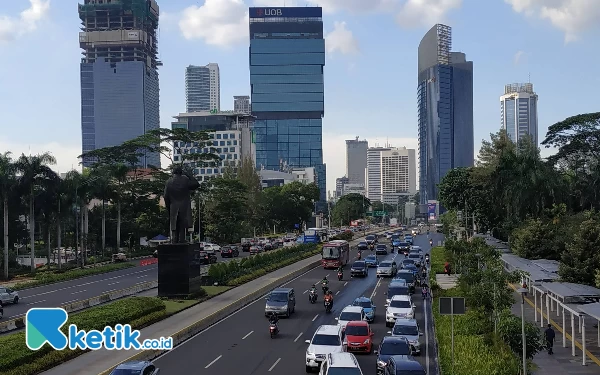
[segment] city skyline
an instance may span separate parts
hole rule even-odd
[[[575,114],[593,111],[595,107],[593,96],[599,78],[587,75],[585,61],[594,61],[598,52],[588,46],[599,33],[584,26],[590,25],[590,17],[597,13],[598,5],[578,4],[582,9],[560,22],[551,17],[542,20],[534,2],[520,8],[502,1],[486,2],[465,1],[451,9],[440,7],[437,13],[415,13],[410,17],[406,6],[383,10],[374,3],[357,8],[355,2],[337,3],[318,1],[325,8],[324,21],[327,56],[325,71],[327,92],[323,130],[323,158],[328,167],[328,190],[335,190],[335,179],[345,172],[344,141],[360,134],[370,141],[417,148],[414,72],[417,46],[424,33],[438,21],[453,27],[456,50],[467,51],[469,60],[475,61],[474,93],[475,154],[482,139],[489,139],[489,133],[498,131],[498,90],[510,82],[526,82],[530,73],[538,93],[543,99],[538,110],[540,142],[544,137],[547,126]],[[80,22],[73,7],[78,1],[48,2],[38,0],[29,4],[25,1],[4,3],[2,11],[0,39],[0,52],[12,58],[0,61],[0,123],[9,125],[0,137],[0,149],[21,153],[51,151],[58,159],[57,170],[64,171],[76,165],[81,148],[79,46],[71,40],[79,31]],[[160,2],[159,58],[165,64],[160,68],[161,126],[169,127],[172,115],[185,111],[184,77],[182,73],[187,65],[212,61],[220,64],[223,110],[232,108],[231,96],[250,94],[247,64],[239,62],[248,61],[248,7],[259,3],[253,1],[239,2],[220,0],[199,3],[181,0]],[[510,43],[500,45],[488,42],[494,38],[500,38],[507,27],[521,30],[525,37]],[[414,13],[431,5],[424,0],[420,6],[409,0]],[[548,9],[563,15],[565,8],[558,2]],[[54,56],[40,65],[32,54]],[[564,97],[563,91],[573,91],[582,94],[575,97]],[[480,14],[494,14],[494,18],[483,23]],[[36,111],[31,111],[24,98],[35,104]],[[29,121],[23,122],[21,113],[29,113]],[[297,2],[302,7],[311,2]],[[275,7],[284,2],[272,1]],[[552,151],[542,149],[543,156]],[[569,72],[558,76],[555,71]]]

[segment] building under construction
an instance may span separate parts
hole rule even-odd
[[[109,146],[115,146],[141,135],[160,126],[159,113],[159,85],[158,68],[161,64],[157,57],[158,50],[157,33],[159,17],[159,9],[155,0],[84,0],[84,4],[77,5],[81,22],[79,41],[83,56],[81,62],[81,95],[82,149],[83,153]],[[157,153],[147,155],[139,162],[143,166],[160,166],[160,157]],[[94,161],[85,157],[83,161],[84,166],[88,166]]]

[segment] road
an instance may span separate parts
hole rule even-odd
[[[31,307],[56,307],[75,302],[85,300],[105,294],[112,291],[126,289],[141,283],[157,280],[158,264],[139,266],[140,260],[133,262],[138,266],[130,268],[76,279],[22,290],[19,291],[19,304],[5,304],[4,309],[4,317],[3,321],[23,317]],[[218,256],[219,262],[231,260],[229,258],[222,258]],[[240,257],[249,256],[248,252],[241,252]]]
[[[346,270],[345,280],[338,281],[334,270],[325,270],[319,267],[284,285],[295,289],[297,296],[296,313],[289,319],[280,319],[280,333],[275,339],[271,339],[268,332],[268,323],[264,316],[264,300],[260,299],[240,310],[164,355],[155,360],[155,365],[167,374],[198,373],[200,368],[205,375],[228,373],[244,374],[262,374],[267,373],[293,375],[305,373],[305,352],[307,348],[306,340],[311,338],[318,326],[325,324],[336,324],[335,318],[344,307],[352,303],[355,298],[362,296],[372,296],[377,307],[375,322],[371,325],[375,333],[374,340],[378,344],[390,329],[385,327],[385,292],[389,283],[388,279],[377,280],[373,267],[367,279],[350,279]],[[424,306],[420,293],[417,289],[415,300],[417,307],[417,319],[424,334],[422,338],[422,355],[416,358],[427,368],[427,375],[438,375],[432,325],[431,305]],[[331,289],[335,295],[334,309],[331,314],[325,314],[322,302],[313,305],[308,302],[307,292],[310,286],[322,279],[325,275],[329,275]],[[376,360],[375,355],[356,355],[364,374],[375,374]],[[415,244],[422,247],[428,253],[429,246],[426,234],[415,237]],[[390,259],[396,257],[401,259],[403,255],[389,254],[385,258]],[[440,234],[433,234],[435,243],[443,238]],[[351,256],[356,257],[356,251],[352,251]]]

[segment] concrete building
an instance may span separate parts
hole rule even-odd
[[[281,170],[288,166],[295,168],[315,167],[321,197],[316,210],[322,212],[326,209],[326,169],[323,161],[322,138],[322,119],[324,115],[324,86],[325,44],[323,32],[322,7],[297,7],[265,8],[251,7],[249,12],[251,108],[255,117],[254,130],[256,137],[256,162],[258,167],[270,170]]]
[[[365,182],[365,175],[364,171],[367,166],[367,159],[368,141],[364,140],[359,140],[359,137],[353,140],[346,140],[346,174],[351,184],[361,184],[364,188]]]
[[[350,194],[357,194],[365,196],[365,189],[364,185],[360,184],[356,184],[348,183],[349,184],[344,184],[342,194],[342,196]]]
[[[276,186],[282,186],[289,183],[297,181],[307,184],[312,183],[317,183],[315,168],[308,167],[306,168],[293,168],[286,172],[262,169],[259,171],[262,187],[265,188]]]
[[[244,159],[249,158],[254,159],[255,152],[251,128],[253,117],[244,113],[207,111],[201,112],[184,113],[174,116],[175,120],[171,123],[172,129],[181,128],[193,131],[208,131],[213,144],[201,148],[196,144],[176,142],[173,154],[174,162],[182,162],[184,154],[193,153],[209,153],[211,148],[220,156],[221,162],[204,163],[187,161],[194,169],[194,173],[200,181],[207,181],[222,175],[227,167],[236,169]]]
[[[473,62],[467,61],[465,53],[451,52],[452,43],[451,28],[445,25],[437,24],[428,31],[421,41],[418,50],[418,125],[420,176],[419,181],[420,203],[424,208],[429,200],[437,200],[438,185],[444,176],[453,168],[474,166],[473,94]]]
[[[240,113],[246,113],[250,114],[251,112],[251,107],[250,96],[234,96],[234,111]]]
[[[537,107],[538,97],[533,88],[533,84],[529,83],[513,83],[505,86],[504,95],[500,96],[501,114],[501,128],[505,130],[512,141],[516,143],[524,136],[529,136],[534,144],[538,146],[538,118]]]
[[[398,199],[402,196],[413,196],[416,192],[416,169],[415,150],[404,147],[400,148],[386,148],[379,147],[375,148],[370,148],[367,153],[367,163],[366,176],[367,184],[366,188],[367,192],[367,197],[372,201],[379,201],[386,204],[398,204]]]
[[[416,218],[416,204],[413,202],[406,202],[405,205],[404,211],[404,215],[405,219],[411,220]]]
[[[197,66],[191,65],[185,68],[185,86],[186,104],[187,112],[209,111],[212,110],[220,111],[220,72],[218,64],[214,63],[210,63],[205,66]]]
[[[82,30],[79,34],[79,42],[83,56],[80,63],[81,101],[82,154],[105,147],[116,146],[160,127],[159,110],[159,84],[158,67],[163,64],[157,59],[158,45],[156,34],[159,20],[159,8],[155,0],[106,1],[98,0],[86,0],[77,6]],[[145,154],[138,163],[144,167],[152,165],[160,168],[160,156],[158,152]],[[85,167],[91,166],[95,160],[84,158],[82,162]]]
[[[336,179],[336,186],[335,197],[338,198],[342,196],[343,195],[343,191],[344,185],[349,183],[349,181],[348,177],[344,176]]]

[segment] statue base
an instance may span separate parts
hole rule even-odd
[[[195,255],[199,250],[199,244],[193,244],[183,243],[181,244],[163,244],[158,246],[158,296],[170,298],[184,298],[190,295],[198,292],[202,289],[201,284],[200,263]]]

